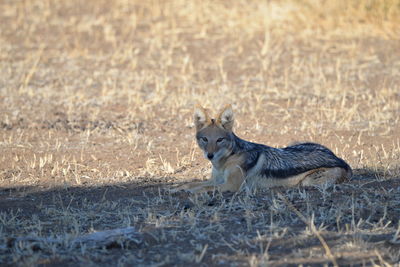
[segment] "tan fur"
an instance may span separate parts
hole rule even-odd
[[[265,177],[254,177],[255,182],[256,180],[255,186],[261,188],[286,187],[291,187],[300,185],[303,186],[310,186],[326,184],[330,184],[330,185],[343,182],[343,181],[348,180],[348,175],[346,171],[338,167],[333,168],[323,168],[311,170],[297,175],[282,179],[283,178],[271,178],[265,179]]]
[[[230,151],[225,151],[225,157],[217,162],[213,162],[213,166],[211,178],[207,181],[190,183],[176,188],[172,191],[185,190],[194,193],[204,192],[218,190],[222,192],[228,191],[235,192],[239,190],[244,184],[250,188],[291,187],[300,185],[305,186],[317,185],[326,183],[331,184],[342,182],[351,178],[351,170],[348,172],[340,167],[314,169],[300,174],[285,178],[261,177],[258,175],[264,165],[266,160],[265,155],[260,155],[256,164],[246,174],[241,166],[245,161],[244,155],[240,156],[235,154],[230,156]],[[234,120],[231,105],[225,106],[218,115],[216,120],[211,118],[206,109],[199,105],[195,108],[194,119],[197,132],[201,131],[203,135],[212,140],[219,136],[223,131],[228,132],[232,131]],[[205,153],[214,153],[217,149],[215,144],[209,144]]]
[[[218,126],[219,126],[226,130],[231,131],[232,131],[233,127],[234,120],[232,108],[230,104],[228,105],[226,105],[219,113],[216,121]]]
[[[200,105],[196,105],[194,112],[194,121],[197,131],[201,130],[202,128],[206,127],[211,124],[211,119],[206,109],[204,108]]]
[[[228,191],[235,192],[239,190],[243,183],[245,179],[245,174],[240,166],[243,162],[244,158],[237,156],[231,157],[225,162],[217,169],[213,168],[212,172],[211,179],[203,182],[198,182],[186,184],[176,189],[181,190],[186,190],[195,193],[217,190],[224,192]]]

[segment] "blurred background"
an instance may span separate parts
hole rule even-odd
[[[192,109],[197,102],[215,111],[229,102],[233,104],[237,119],[236,132],[241,137],[273,146],[283,146],[292,141],[313,141],[325,144],[357,168],[380,170],[383,176],[393,176],[397,171],[400,148],[399,140],[400,60],[400,0],[325,1],[321,0],[247,1],[189,1],[179,0],[153,1],[76,1],[15,1],[5,0],[0,3],[0,130],[2,184],[56,183],[78,184],[130,180],[139,177],[164,177],[168,180],[207,177],[209,168],[199,153],[193,138]]]

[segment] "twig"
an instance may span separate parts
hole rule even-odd
[[[301,214],[285,196],[279,192],[276,193],[283,199],[283,200],[288,207],[306,224],[313,233],[319,240],[324,249],[327,256],[332,262],[335,267],[339,266],[335,258],[326,242],[319,232],[319,231],[316,230],[314,223],[309,222],[304,216],[305,215]]]

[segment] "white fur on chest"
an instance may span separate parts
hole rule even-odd
[[[216,184],[222,184],[226,182],[225,171],[225,169],[221,168],[216,168],[214,165],[212,168],[212,178]]]

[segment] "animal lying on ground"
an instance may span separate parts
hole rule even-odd
[[[276,148],[243,140],[235,135],[233,131],[234,119],[232,108],[228,104],[215,119],[211,118],[207,110],[201,106],[197,106],[194,113],[194,121],[196,128],[196,138],[199,146],[203,151],[205,157],[212,162],[212,174],[210,180],[185,184],[174,190],[184,190],[194,193],[218,190],[222,192],[230,191],[235,192],[244,186],[252,188],[267,188],[281,186],[285,187],[298,186],[306,186],[339,183],[350,179],[352,175],[351,167],[342,159],[338,157],[329,149],[319,144],[313,143],[300,143],[282,148]]]

